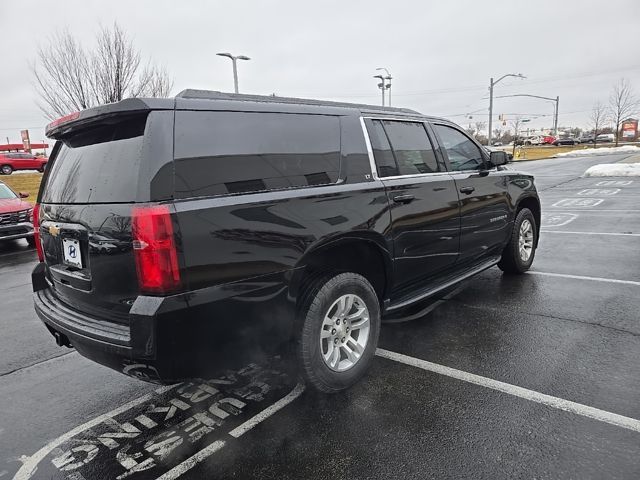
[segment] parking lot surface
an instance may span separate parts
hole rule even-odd
[[[57,347],[33,312],[29,276],[37,257],[21,242],[0,245],[1,318],[4,333],[0,339],[0,478],[220,478],[347,478],[356,479],[379,478],[640,478],[640,178],[580,178],[589,166],[623,160],[625,155],[520,162],[513,167],[535,174],[543,205],[542,235],[531,273],[506,277],[495,267],[475,277],[454,293],[440,299],[429,313],[411,322],[383,326],[378,355],[366,379],[346,392],[326,397],[304,389],[283,359],[230,372],[221,370],[219,377],[161,388],[126,377],[86,360],[73,351]]]

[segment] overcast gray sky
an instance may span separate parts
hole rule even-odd
[[[495,96],[522,93],[560,98],[560,126],[587,126],[590,111],[596,99],[605,102],[614,83],[624,76],[640,96],[640,4],[639,0],[526,1],[514,0],[470,1],[371,1],[250,1],[86,0],[58,1],[0,0],[0,62],[0,140],[19,141],[19,129],[30,128],[32,141],[40,140],[47,121],[36,106],[30,64],[35,58],[38,44],[47,42],[50,32],[66,27],[86,44],[91,44],[98,26],[116,21],[131,35],[142,54],[165,66],[174,79],[174,94],[187,87],[232,91],[233,85],[230,61],[214,54],[223,51],[247,55],[252,60],[239,63],[240,92],[285,95],[370,103],[380,102],[375,78],[375,67],[387,67],[393,75],[392,99],[394,106],[406,106],[431,115],[445,116],[465,126],[469,121],[464,114],[473,112],[473,122],[487,120],[489,78],[522,71],[527,80],[506,79],[496,87]],[[503,98],[495,101],[495,114],[521,115],[531,119],[531,128],[551,127],[553,104],[533,99]]]

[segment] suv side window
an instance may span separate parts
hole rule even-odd
[[[380,120],[372,120],[369,132],[372,147],[379,177],[398,176],[398,168],[387,137],[381,122]]]
[[[387,120],[383,120],[382,123],[392,148],[397,165],[399,175],[413,175],[418,174],[431,173],[439,171],[438,164],[433,147],[428,136],[423,123],[419,122],[411,122]]]
[[[250,192],[336,183],[340,168],[340,119],[334,116],[268,113],[189,111],[177,111],[176,115],[175,154],[176,182],[176,194],[180,198]]]
[[[480,150],[474,142],[457,129],[445,125],[435,124],[433,126],[443,147],[446,151],[448,157],[451,170],[455,171],[472,170],[477,170],[484,167],[484,158]]]

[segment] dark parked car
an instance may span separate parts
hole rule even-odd
[[[507,273],[526,272],[534,258],[540,223],[540,205],[532,176],[504,169],[505,152],[488,152],[454,123],[404,109],[187,90],[172,99],[130,99],[73,114],[50,124],[46,133],[57,140],[41,188],[36,216],[40,261],[32,275],[36,311],[59,345],[73,346],[84,356],[133,376],[160,383],[207,375],[209,371],[284,352],[293,344],[299,368],[307,381],[321,391],[334,392],[350,386],[364,374],[374,354],[382,317],[403,317],[410,307],[496,264]]]
[[[13,171],[24,170],[36,170],[43,173],[49,158],[32,155],[33,154],[18,152],[15,153],[0,153],[0,174],[5,175],[10,175]]]
[[[556,139],[553,143],[553,145],[557,146],[564,145],[576,145],[580,143],[580,141],[574,138],[569,137],[571,138],[560,138]]]
[[[32,247],[34,244],[34,230],[32,220],[33,205],[23,200],[29,196],[27,193],[20,193],[16,194],[9,186],[0,181],[0,241],[6,240],[25,239]]]

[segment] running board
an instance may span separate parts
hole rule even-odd
[[[423,291],[415,296],[406,299],[402,299],[398,302],[392,304],[385,309],[385,314],[407,307],[414,303],[425,299],[451,287],[456,284],[469,278],[483,271],[496,265],[499,261],[500,257],[496,257],[475,266],[461,274],[448,280],[436,287]]]

